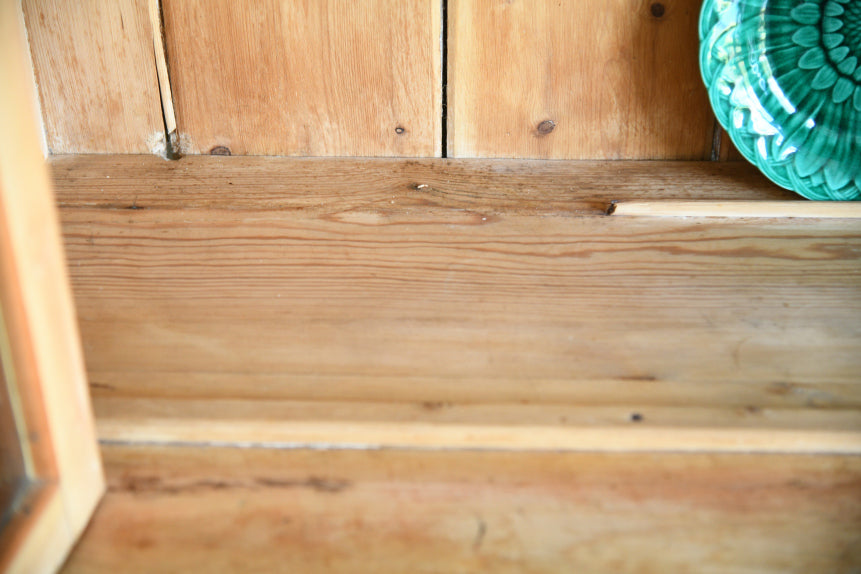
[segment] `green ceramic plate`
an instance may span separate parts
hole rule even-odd
[[[776,183],[812,200],[861,200],[861,0],[705,0],[700,21],[701,69],[716,116],[743,155]]]

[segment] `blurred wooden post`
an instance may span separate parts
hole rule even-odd
[[[5,385],[20,446],[19,489],[10,508],[3,508],[5,526],[0,533],[0,570],[7,572],[51,572],[58,568],[87,523],[105,487],[95,434],[74,309],[49,176],[40,149],[27,60],[17,3],[9,0],[0,3],[0,116],[0,306],[3,315],[0,336]]]

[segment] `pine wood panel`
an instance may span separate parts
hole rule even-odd
[[[148,17],[146,0],[119,0],[108,2],[97,0],[64,1],[60,0],[22,0],[42,109],[49,151],[53,153],[148,153],[164,139],[164,130],[153,51],[152,28]]]
[[[701,3],[697,0],[563,0],[548,2],[533,0],[453,0],[449,2],[448,147],[450,157],[489,157],[570,159],[709,159],[712,149],[714,121],[698,70],[697,19]]]
[[[861,567],[861,548],[857,543],[861,525],[861,463],[857,457],[645,454],[588,454],[384,451],[321,451],[253,449],[106,446],[104,450],[110,487],[105,500],[63,571],[68,574],[114,572],[271,572],[612,572],[621,574],[650,572],[769,573],[849,572]]]
[[[372,0],[354,3],[331,0],[202,1],[165,0],[163,8],[168,60],[176,109],[180,149],[185,153],[214,153],[322,156],[433,156],[441,154],[441,87],[440,2],[436,0]]]
[[[616,445],[673,447],[671,427],[697,431],[675,442],[724,449],[752,447],[768,450],[768,429],[814,433],[775,440],[773,449],[858,448],[861,299],[861,219],[704,218],[604,216],[610,200],[630,197],[691,198],[709,189],[733,198],[780,193],[744,164],[698,163],[587,164],[426,161],[422,162],[188,158],[153,169],[140,158],[101,172],[92,157],[55,160],[54,165],[92,387],[98,399],[163,398],[178,414],[195,399],[288,401],[301,416],[272,414],[279,440],[289,439],[289,421],[322,422],[331,439],[334,419],[301,417],[302,401],[320,401],[358,421],[399,424],[388,429],[393,437],[403,436],[404,423],[449,425],[456,441],[472,440],[454,431],[480,423],[499,444],[498,426],[520,425],[556,432],[554,444],[578,445],[567,427],[644,429],[640,435],[625,434]],[[121,420],[152,421],[149,429],[186,428],[170,421],[182,416],[102,410],[119,425],[114,438],[136,432]],[[740,441],[722,434],[696,435],[723,426],[751,431]],[[227,406],[211,419],[254,421]],[[562,409],[542,423],[531,417],[552,404]],[[206,423],[193,423],[186,438],[205,439]],[[355,417],[338,404],[342,401],[358,403]],[[683,412],[708,408],[699,422]]]

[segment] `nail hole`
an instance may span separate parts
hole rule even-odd
[[[209,150],[209,155],[230,156],[232,155],[231,151],[228,147],[224,146],[216,146]]]
[[[552,120],[545,120],[538,124],[537,128],[537,132],[541,135],[546,135],[551,133],[556,127],[556,123]]]
[[[656,18],[660,18],[664,16],[665,12],[665,6],[659,2],[651,4],[650,9],[652,16]]]
[[[644,418],[642,414],[640,413],[631,413],[630,418],[631,422],[636,422],[634,423],[642,422]]]
[[[405,133],[405,128],[401,126],[397,126],[395,129],[396,134],[401,135]]]

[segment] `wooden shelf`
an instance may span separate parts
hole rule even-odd
[[[653,451],[861,452],[861,215],[853,204],[835,219],[834,206],[796,200],[744,164],[684,162],[578,162],[316,159],[190,157],[171,162],[148,156],[62,156],[51,159],[100,435],[108,441]],[[649,205],[637,215],[608,214],[613,206]]]
[[[861,548],[856,541],[861,524],[860,457],[779,455],[649,454],[369,451],[323,451],[201,447],[107,446],[103,449],[110,488],[84,537],[71,556],[65,573],[234,572],[483,572],[506,573],[611,572],[622,574],[649,572],[781,573],[850,572],[861,563]]]

